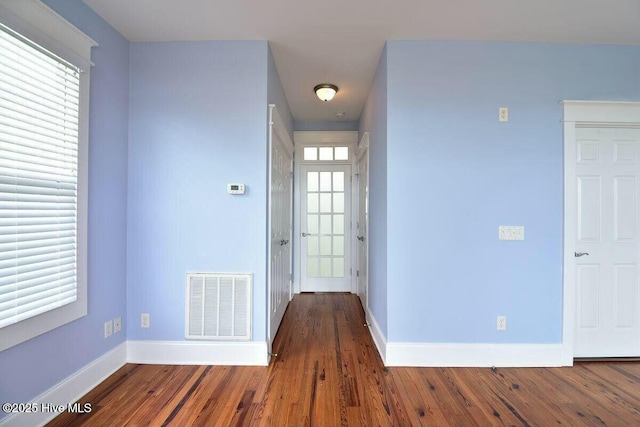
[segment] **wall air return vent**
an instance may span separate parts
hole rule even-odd
[[[186,307],[185,338],[190,339],[213,340],[251,340],[251,296],[252,278],[251,274],[211,273],[186,273]]]

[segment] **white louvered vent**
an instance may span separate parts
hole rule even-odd
[[[185,338],[190,339],[217,340],[251,340],[251,274],[207,273],[186,273],[186,319]]]

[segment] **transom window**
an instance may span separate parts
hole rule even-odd
[[[349,146],[306,146],[304,149],[304,153],[303,157],[304,161],[349,161]]]

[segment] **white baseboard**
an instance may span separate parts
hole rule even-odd
[[[182,365],[224,365],[247,366],[267,366],[269,361],[267,343],[263,342],[211,342],[189,341],[128,341],[127,358],[127,363]]]
[[[66,410],[68,404],[75,402],[116,371],[126,363],[127,351],[127,343],[124,342],[54,386],[28,403],[63,405]],[[40,410],[36,413],[25,413],[15,414],[0,421],[0,427],[42,426],[57,416],[59,412],[44,412]]]
[[[562,344],[454,344],[408,343],[388,342],[386,348],[385,366],[424,367],[553,367],[562,366]]]
[[[375,318],[369,309],[367,307],[366,314],[366,318],[373,341],[377,348],[381,358],[383,362],[383,364],[387,365],[386,358],[386,351],[387,345],[385,337]]]

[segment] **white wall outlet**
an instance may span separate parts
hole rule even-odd
[[[525,231],[524,226],[499,226],[499,240],[525,240]]]
[[[500,107],[499,110],[499,121],[502,122],[508,122],[509,118],[508,117],[508,108],[506,107]]]
[[[497,330],[501,331],[505,331],[506,329],[507,321],[506,316],[497,316]]]
[[[141,313],[141,328],[149,328],[150,326],[150,317],[149,313]]]
[[[107,338],[112,335],[113,331],[113,321],[109,320],[111,321],[105,322],[104,327],[104,337]]]
[[[122,326],[121,321],[121,317],[119,316],[113,320],[114,329],[114,333],[117,333],[121,331]]]

